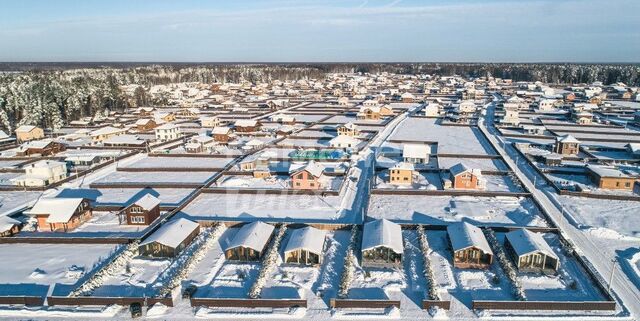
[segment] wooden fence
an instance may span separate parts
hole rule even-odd
[[[400,308],[401,302],[398,300],[380,300],[358,299],[344,299],[332,298],[330,301],[330,306],[333,308],[384,308],[393,307]]]
[[[36,296],[0,296],[0,305],[23,305],[36,306],[40,306],[44,305],[44,297]]]
[[[173,307],[173,297],[99,297],[90,296],[84,297],[75,297],[49,296],[46,303],[50,306],[62,305],[77,306],[98,306],[113,305],[113,304],[125,306],[135,303],[139,303],[145,306],[150,306],[157,303],[160,303],[166,306]]]
[[[616,301],[484,301],[474,300],[472,303],[472,309],[505,310],[546,310],[569,311],[615,311],[616,307]]]
[[[438,307],[446,310],[450,310],[451,302],[452,301],[427,300],[423,300],[422,303],[422,309],[428,309],[432,307]]]
[[[204,306],[207,307],[227,307],[250,308],[280,308],[307,307],[307,299],[238,299],[216,298],[191,298],[190,302],[192,307]]]

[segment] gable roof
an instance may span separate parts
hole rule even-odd
[[[29,132],[37,128],[36,126],[30,125],[22,125],[15,129],[15,131],[16,133],[21,132]]]
[[[399,254],[403,254],[403,243],[401,229],[400,225],[389,221],[385,219],[379,219],[364,224],[362,244],[362,251],[367,250],[383,246],[388,248]]]
[[[163,245],[175,248],[181,243],[194,231],[199,228],[199,224],[185,218],[180,218],[168,222],[164,224],[157,230],[143,241],[140,246],[156,242]]]
[[[240,247],[250,248],[256,251],[261,252],[265,247],[274,229],[272,225],[258,221],[254,221],[241,227],[230,242],[226,245],[225,251],[233,248]]]
[[[317,254],[321,254],[323,249],[324,244],[326,235],[326,231],[317,229],[310,226],[294,230],[293,231],[290,236],[284,251],[285,252],[301,249]]]
[[[302,171],[306,171],[308,172],[315,177],[321,177],[324,171],[324,166],[312,160],[311,160],[304,166],[294,171],[292,174],[294,174],[298,173]]]
[[[403,158],[428,158],[430,154],[430,146],[428,145],[422,144],[406,143],[408,144],[403,144]]]
[[[553,251],[543,238],[541,234],[531,232],[525,229],[518,229],[505,234],[506,238],[509,242],[515,252],[519,256],[526,255],[535,252],[541,252],[550,257],[558,259],[557,255]]]
[[[139,198],[130,205],[129,206],[135,205],[140,207],[144,210],[148,211],[154,208],[160,204],[160,200],[156,197],[150,194],[145,194]]]
[[[563,143],[580,143],[576,138],[571,135],[567,134],[568,135],[558,136],[556,137],[556,141]]]
[[[259,121],[248,119],[240,119],[242,120],[237,120],[234,124],[235,126],[240,127],[252,127],[257,126],[258,122]]]
[[[465,172],[469,172],[474,175],[479,176],[481,175],[481,171],[477,169],[472,169],[468,167],[464,164],[462,163],[458,163],[453,166],[449,169],[452,176],[457,176]]]
[[[457,223],[453,223],[447,226],[447,231],[451,242],[452,248],[455,251],[473,247],[480,249],[485,253],[493,254],[492,253],[491,249],[484,235],[479,227],[472,225],[467,222],[461,222]]]
[[[73,215],[80,204],[85,199],[81,198],[43,198],[38,200],[31,209],[25,212],[25,214],[32,215],[49,215],[47,219],[47,223],[66,223]]]

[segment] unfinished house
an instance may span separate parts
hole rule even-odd
[[[175,257],[194,240],[200,231],[200,224],[184,218],[180,218],[168,222],[164,224],[152,234],[140,243],[138,250],[141,256],[156,258],[166,258]]]
[[[526,229],[518,229],[505,234],[505,248],[507,252],[512,258],[519,270],[525,272],[556,272],[559,264],[559,259],[544,239],[541,234],[532,232]]]
[[[362,245],[361,253],[362,257],[362,267],[399,267],[402,261],[403,249],[403,243],[401,227],[400,225],[389,221],[385,219],[380,219],[365,223],[363,228]]]
[[[410,163],[403,162],[395,164],[392,168],[389,169],[389,183],[397,185],[409,185],[413,184],[413,180],[414,166]]]
[[[322,264],[322,254],[326,235],[326,231],[317,229],[309,226],[292,231],[288,241],[284,250],[284,262],[290,264],[309,265],[314,266]]]
[[[466,222],[460,222],[451,224],[447,226],[447,232],[453,254],[453,263],[454,267],[468,269],[486,269],[490,267],[493,259],[493,254],[489,245],[481,229]]]
[[[274,228],[273,226],[262,222],[257,221],[245,225],[240,228],[232,239],[224,249],[225,256],[227,260],[247,262],[252,261],[259,261],[265,252],[271,239]]]

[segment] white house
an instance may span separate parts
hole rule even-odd
[[[339,135],[329,141],[329,145],[333,148],[348,149],[356,148],[360,142],[358,139],[353,137],[354,136],[343,135]]]
[[[177,139],[181,136],[181,132],[180,128],[175,125],[176,124],[168,123],[155,128],[155,132],[156,140],[161,141],[167,141]]]
[[[25,174],[10,180],[14,185],[39,187],[48,185],[62,180],[67,177],[67,164],[64,162],[49,160],[42,160],[29,164],[24,167],[25,171]]]
[[[429,103],[423,108],[423,112],[426,117],[435,117],[439,115],[441,107],[438,103]]]
[[[213,117],[204,117],[200,118],[201,124],[202,127],[211,128],[217,127],[220,126],[220,121],[219,117],[215,116],[211,116]]]
[[[403,161],[408,163],[417,164],[425,164],[429,163],[430,151],[430,146],[425,144],[408,143],[403,145]]]

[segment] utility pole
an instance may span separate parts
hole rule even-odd
[[[613,278],[616,266],[617,260],[614,258],[612,261],[612,266],[609,280],[608,285],[608,292],[610,292]]]

